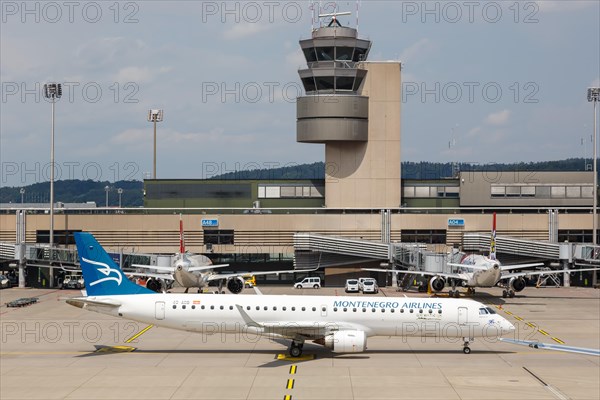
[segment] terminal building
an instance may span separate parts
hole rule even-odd
[[[490,234],[493,211],[498,213],[497,234],[517,240],[540,241],[535,245],[507,245],[505,255],[498,245],[500,254],[510,260],[544,260],[550,266],[559,261],[559,244],[565,242],[592,243],[593,172],[503,171],[462,171],[447,179],[427,180],[401,180],[401,62],[369,60],[370,41],[359,38],[357,30],[339,25],[334,17],[331,24],[314,29],[310,38],[299,42],[308,64],[298,72],[306,93],[297,99],[297,141],[316,148],[324,146],[325,176],[319,179],[264,179],[206,180],[153,179],[144,181],[144,208],[136,209],[58,211],[54,220],[55,232],[61,232],[63,247],[73,248],[70,234],[75,231],[90,231],[113,254],[173,254],[179,247],[179,214],[183,218],[187,248],[192,252],[206,254],[216,263],[229,263],[233,271],[323,267],[318,271],[326,285],[341,285],[346,278],[364,275],[359,268],[399,265],[404,244],[444,253],[452,248],[468,251],[485,251],[485,243],[473,239],[471,235]],[[33,244],[48,236],[49,215],[35,210],[22,212],[6,207],[0,214],[0,258],[5,267],[15,260],[15,243]],[[25,257],[35,269],[31,285],[55,285],[47,268],[34,266],[43,263],[44,255],[28,253]],[[597,253],[591,246],[578,252],[580,261],[593,262]],[[298,277],[291,275],[264,278],[274,282],[288,282]],[[386,276],[375,276],[385,285]],[[573,255],[566,260],[573,265]]]

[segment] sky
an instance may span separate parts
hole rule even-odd
[[[0,78],[2,85],[0,108],[0,186],[21,186],[50,179],[51,104],[41,96],[44,82],[62,82],[64,95],[56,104],[55,147],[56,179],[140,180],[152,173],[153,129],[147,118],[148,109],[164,108],[164,121],[158,124],[157,178],[206,178],[227,172],[324,161],[324,145],[296,143],[295,98],[303,93],[297,71],[306,65],[297,41],[310,37],[312,26],[318,26],[311,13],[319,5],[304,1],[225,2],[219,1],[84,1],[1,1]],[[573,157],[592,157],[593,108],[585,96],[589,86],[600,86],[600,1],[512,1],[363,1],[358,4],[358,35],[373,41],[369,59],[402,61],[401,149],[402,161],[465,162],[483,163],[557,160]],[[337,1],[338,11],[351,11],[353,15],[340,17],[343,25],[357,27],[357,2]],[[320,2],[324,13],[333,11],[334,2]]]

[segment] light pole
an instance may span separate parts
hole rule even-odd
[[[157,179],[156,171],[157,147],[156,142],[157,144],[157,122],[163,122],[163,109],[151,109],[148,113],[148,121],[153,122],[154,128],[153,146],[154,150],[153,157],[153,179]]]
[[[117,191],[119,198],[118,196],[119,200],[119,208],[122,208],[122,198],[123,190],[122,188],[118,188]]]
[[[24,195],[26,191],[25,188],[21,188],[20,190],[21,200],[21,205],[25,204],[24,203]]]
[[[62,96],[62,85],[59,83],[49,83],[44,85],[44,94],[45,98],[50,99],[52,104],[51,133],[51,139],[50,170],[50,229],[49,236],[50,258],[51,260],[53,257],[54,237],[54,177],[55,163],[54,159],[55,115],[55,106],[56,100]],[[51,266],[49,276],[49,286],[53,288],[53,269]]]
[[[594,119],[593,144],[594,148],[593,155],[594,159],[593,160],[594,181],[593,194],[593,245],[596,246],[597,244],[597,191],[598,184],[597,179],[597,111],[596,109],[597,103],[600,99],[600,87],[590,87],[587,91],[587,96],[588,102],[594,102]],[[597,274],[595,270],[592,275],[593,277],[592,284],[597,285]]]
[[[105,193],[106,194],[105,207],[108,208],[109,202],[109,197],[110,185],[109,187],[108,185],[104,187]],[[108,210],[107,211],[108,213]]]

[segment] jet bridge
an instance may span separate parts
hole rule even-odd
[[[505,236],[496,236],[496,252],[501,253],[542,259],[559,260],[561,257],[561,244],[541,241],[516,238]],[[463,250],[466,252],[474,252],[485,253],[489,252],[491,235],[487,234],[469,233],[463,234]]]

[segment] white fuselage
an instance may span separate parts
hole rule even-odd
[[[461,260],[461,264],[474,265],[488,268],[484,269],[464,272],[467,278],[465,281],[464,286],[469,287],[494,287],[499,282],[501,275],[501,270],[500,266],[501,264],[498,260],[494,260],[481,255],[467,255]]]
[[[88,297],[84,299],[101,302],[106,301],[119,303],[120,306],[112,308],[87,304],[84,308],[89,310],[159,326],[182,330],[209,333],[234,333],[245,332],[274,337],[290,337],[280,333],[282,329],[265,329],[264,326],[293,329],[298,326],[302,326],[304,338],[311,339],[322,337],[324,329],[328,332],[348,330],[363,330],[367,336],[426,336],[456,338],[497,337],[514,330],[514,326],[505,319],[480,303],[464,299],[394,298],[369,297],[260,295],[164,294],[141,294]],[[306,327],[314,327],[314,333]]]

